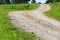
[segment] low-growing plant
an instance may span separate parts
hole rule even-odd
[[[37,8],[39,6],[35,4],[19,4],[13,5],[15,4],[9,5],[10,4],[6,4],[4,5],[0,5],[0,40],[33,40],[37,37],[32,34],[28,32],[21,31],[21,29],[16,28],[13,24],[12,25],[8,16],[8,13],[12,11],[25,10],[32,10]],[[27,9],[27,7],[28,7],[28,8]]]
[[[60,2],[56,3],[50,4],[51,8],[52,9],[44,13],[45,15],[49,17],[57,20],[60,21]]]

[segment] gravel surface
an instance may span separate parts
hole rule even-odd
[[[11,21],[15,26],[16,24],[16,27],[19,27],[25,30],[25,31],[32,32],[36,35],[40,37],[41,39],[42,40],[60,40],[60,22],[57,21],[53,19],[49,18],[42,13],[51,9],[49,5],[47,4],[41,4],[39,8],[35,10],[29,11],[19,11],[11,12],[7,15],[10,17]]]

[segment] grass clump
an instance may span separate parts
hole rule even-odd
[[[18,28],[17,28],[13,25],[10,23],[10,20],[8,16],[8,12],[12,11],[25,10],[32,10],[37,8],[39,6],[35,4],[20,4],[12,5],[14,4],[10,5],[6,4],[8,5],[0,5],[0,40],[33,40],[37,37],[36,36],[27,32],[21,31],[21,28],[19,31]],[[28,7],[28,8],[27,9],[27,7]]]
[[[60,2],[59,3],[55,3],[51,4],[50,3],[51,9],[52,10],[45,12],[45,16],[46,15],[49,17],[57,20],[60,21]]]

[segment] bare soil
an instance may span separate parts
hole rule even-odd
[[[49,18],[43,14],[44,12],[50,10],[52,8],[47,4],[41,4],[39,8],[35,10],[29,11],[19,11],[11,12],[7,15],[11,18],[9,19],[13,19],[11,21],[15,26],[16,24],[16,28],[17,27],[24,29],[25,31],[32,32],[36,35],[40,37],[41,39],[42,40],[60,40],[60,22],[57,21],[53,19]]]

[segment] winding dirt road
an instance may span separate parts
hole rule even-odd
[[[32,32],[36,35],[40,37],[41,39],[42,40],[60,40],[60,22],[57,21],[53,19],[51,19],[47,17],[42,13],[51,9],[49,5],[45,4],[41,4],[39,8],[35,10],[29,11],[21,11],[11,12],[7,15],[10,17],[12,23],[18,27],[19,27],[25,30],[25,31]]]

